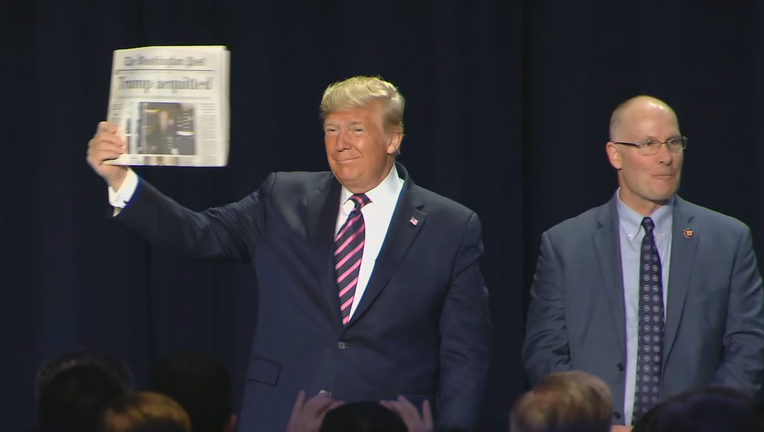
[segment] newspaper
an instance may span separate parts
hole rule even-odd
[[[109,163],[123,165],[226,166],[229,149],[229,52],[224,46],[157,46],[114,51],[110,97],[107,120],[120,127],[127,145],[127,152]]]

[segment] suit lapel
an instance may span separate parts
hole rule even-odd
[[[676,337],[688,292],[690,279],[701,232],[693,229],[692,221],[693,215],[688,212],[684,201],[677,196],[674,205],[673,213],[668,294],[664,348],[665,353],[664,362],[668,359]],[[693,235],[685,235],[687,229]]]
[[[403,175],[404,183],[383,244],[378,256],[372,273],[361,300],[348,325],[352,325],[365,313],[381,292],[406,254],[410,246],[426,222],[427,215],[421,211],[424,204],[422,199],[416,192],[417,188],[402,165],[395,163],[398,173]]]
[[[335,276],[333,258],[334,244],[334,234],[339,208],[339,203],[341,187],[334,177],[330,176],[327,180],[318,185],[317,190],[306,196],[305,202],[307,213],[308,240],[313,253],[319,285],[323,291],[335,322],[341,326],[341,320],[338,292]]]
[[[625,353],[625,327],[624,294],[621,255],[619,237],[619,226],[616,205],[616,196],[612,200],[602,207],[598,219],[598,227],[594,234],[593,240],[600,271],[604,283],[604,287],[610,306],[610,311],[622,352]]]

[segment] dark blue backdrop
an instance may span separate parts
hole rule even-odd
[[[331,82],[356,74],[378,74],[397,84],[408,100],[402,160],[417,183],[477,210],[483,222],[486,253],[483,262],[496,328],[495,350],[484,418],[484,431],[504,429],[509,405],[525,388],[519,360],[525,298],[534,268],[541,231],[609,198],[617,185],[604,153],[610,111],[624,99],[643,92],[664,99],[677,110],[683,133],[690,137],[681,192],[685,198],[738,217],[752,226],[757,250],[764,248],[763,170],[764,106],[764,6],[755,1],[674,3],[658,2],[597,2],[398,0],[370,3],[346,0],[276,2],[229,0],[83,0],[77,2],[10,0],[0,15],[0,107],[0,347],[0,430],[17,430],[34,422],[32,381],[41,360],[77,346],[110,351],[129,361],[142,385],[152,360],[183,347],[211,352],[231,366],[240,390],[253,327],[257,292],[251,270],[244,265],[182,261],[157,250],[107,218],[106,187],[84,162],[87,141],[105,114],[113,49],[162,44],[225,44],[231,49],[231,163],[224,169],[154,168],[138,172],[181,203],[196,210],[238,199],[254,190],[271,170],[326,170],[317,106],[324,87]],[[250,302],[233,302],[245,294]]]

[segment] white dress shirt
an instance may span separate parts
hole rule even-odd
[[[128,168],[128,172],[123,182],[118,191],[116,191],[112,188],[108,186],[109,202],[114,208],[114,211],[113,215],[116,216],[127,204],[132,197],[138,185],[138,178],[132,169]]]
[[[404,179],[400,179],[394,164],[389,174],[380,184],[365,194],[372,201],[365,205],[362,210],[365,226],[365,240],[358,280],[350,313],[351,319],[364,293],[385,238],[404,183]],[[340,198],[340,206],[335,229],[335,236],[354,208],[354,204],[350,198],[353,193],[343,186]]]

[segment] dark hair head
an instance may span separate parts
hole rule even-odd
[[[755,401],[731,389],[721,388],[710,388],[691,391],[680,394],[668,399],[646,414],[635,426],[634,431],[649,432],[712,432],[720,431],[755,432],[762,430],[762,425],[758,415],[754,409]]]
[[[59,373],[75,366],[86,365],[94,365],[99,367],[109,373],[119,382],[120,382],[124,392],[131,391],[133,384],[133,379],[132,374],[128,366],[118,358],[112,355],[106,354],[100,354],[84,350],[76,350],[45,361],[38,370],[35,380],[35,394],[38,401],[43,390],[52,379]]]
[[[73,366],[58,373],[50,379],[42,390],[38,400],[38,422],[42,428],[54,430],[65,430],[94,431],[100,410],[111,401],[125,394],[125,389],[122,383],[110,373],[97,365],[90,364]]]
[[[376,402],[356,402],[342,405],[327,412],[321,427],[320,432],[407,432],[407,427],[401,418],[395,413]]]
[[[178,402],[188,413],[195,432],[220,432],[229,421],[233,412],[231,398],[232,391],[231,380],[226,368],[223,364],[204,355],[193,353],[180,353],[164,359],[157,364],[151,373],[150,382],[150,389],[168,396]]]

